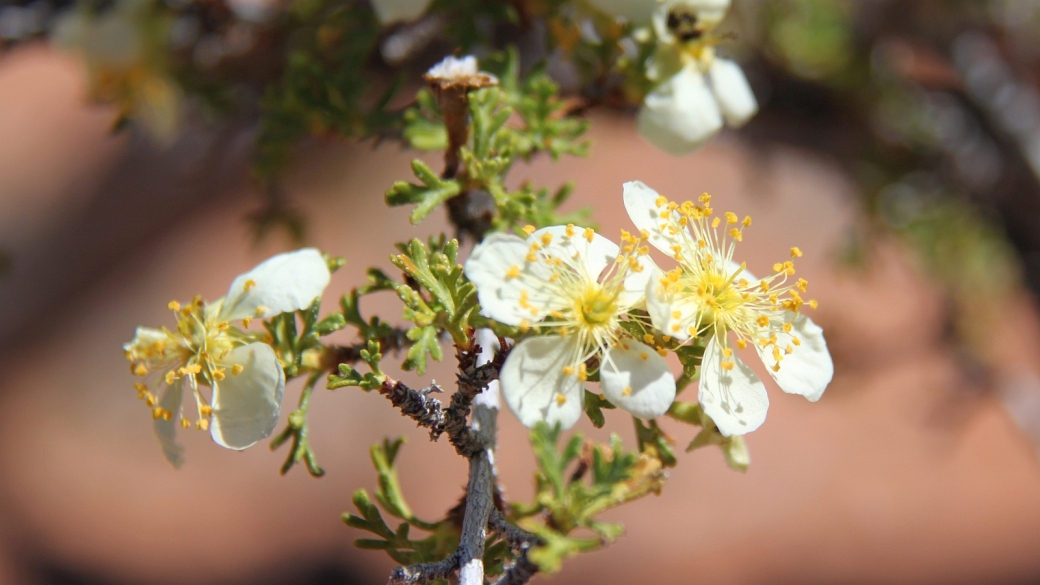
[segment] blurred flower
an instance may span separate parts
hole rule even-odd
[[[721,38],[710,33],[724,16],[729,4],[728,0],[676,1],[660,2],[653,18],[653,26],[659,43],[657,51],[648,66],[647,76],[654,80],[662,80],[645,98],[637,119],[639,131],[651,143],[671,154],[678,155],[689,153],[703,145],[721,129],[724,123],[732,127],[743,126],[757,111],[757,101],[739,65],[730,60],[716,57],[714,46]]]
[[[675,382],[666,362],[656,349],[625,335],[620,320],[631,309],[641,307],[653,263],[647,255],[648,249],[640,240],[629,236],[624,249],[593,231],[568,225],[549,227],[536,231],[531,226],[527,240],[511,235],[493,234],[475,249],[465,266],[466,275],[476,286],[484,314],[504,324],[547,333],[521,341],[511,350],[500,375],[501,390],[509,407],[524,425],[531,427],[541,420],[567,429],[576,423],[582,412],[588,359],[598,359],[601,387],[606,398],[639,418],[653,418],[666,413],[675,396]]]
[[[178,320],[176,330],[138,328],[132,341],[124,345],[126,357],[131,363],[131,373],[144,379],[135,385],[139,395],[152,410],[156,431],[167,459],[177,467],[182,463],[182,448],[174,442],[177,423],[186,428],[191,424],[182,411],[182,394],[187,387],[194,395],[198,417],[193,425],[199,430],[209,430],[214,441],[229,449],[245,449],[270,434],[277,421],[284,388],[285,375],[274,350],[256,334],[247,333],[231,325],[238,320],[246,328],[253,318],[268,317],[309,307],[322,294],[330,279],[329,270],[321,254],[312,248],[274,256],[234,280],[226,297],[208,304],[198,297],[185,307],[173,300],[169,305]],[[208,402],[200,391],[200,384],[212,387],[212,400]],[[158,400],[152,390],[163,385],[166,389]]]
[[[385,25],[391,24],[400,21],[410,21],[415,19],[424,14],[430,3],[430,0],[372,0],[371,4],[378,20]]]
[[[799,311],[806,305],[816,309],[816,301],[801,298],[808,284],[803,278],[790,285],[787,280],[795,274],[793,260],[773,265],[774,274],[759,280],[732,261],[736,243],[742,241],[743,229],[751,224],[750,216],[741,221],[731,211],[713,219],[709,195],[701,195],[700,204],[671,202],[641,182],[625,183],[624,202],[635,225],[642,230],[651,244],[676,260],[680,266],[666,273],[656,270],[648,285],[646,302],[652,325],[679,340],[708,337],[700,369],[699,402],[724,436],[741,435],[754,430],[763,423],[769,403],[765,388],[754,372],[735,355],[728,337],[733,332],[738,350],[753,345],[775,381],[785,392],[803,395],[811,401],[819,400],[833,375],[833,364],[820,328]],[[791,248],[791,259],[802,256],[799,248]]]
[[[79,52],[85,60],[89,78],[91,99],[118,107],[120,119],[133,119],[157,141],[168,142],[175,137],[181,114],[182,92],[168,74],[166,63],[166,47],[171,23],[149,2],[142,0],[119,0],[96,14],[82,5],[67,12],[55,26],[53,38],[61,47]]]

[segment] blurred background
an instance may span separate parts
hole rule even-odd
[[[550,2],[499,3],[461,2],[477,16],[469,28],[448,19],[455,4],[435,2],[428,15],[390,24],[369,39],[374,52],[356,65],[381,80],[405,79],[400,95],[414,95],[418,73],[460,44],[479,51],[517,43],[526,62],[548,60],[550,72],[590,121],[591,157],[536,160],[512,170],[511,181],[577,185],[567,210],[590,205],[605,235],[629,227],[621,202],[621,183],[635,178],[676,199],[711,192],[717,207],[754,217],[741,249],[752,271],[763,271],[797,244],[806,254],[800,271],[811,283],[836,367],[835,379],[819,404],[770,389],[772,404],[767,424],[747,438],[753,464],[745,475],[730,471],[715,449],[682,455],[663,492],[609,513],[628,530],[609,549],[567,562],[554,583],[1040,583],[1040,169],[1040,3],[1032,1],[736,1],[722,28],[733,35],[719,50],[741,61],[762,108],[756,119],[685,158],[670,157],[637,138],[633,113],[641,95],[604,69],[626,28]],[[439,155],[404,148],[392,116],[409,98],[365,110],[366,97],[341,94],[337,111],[331,91],[313,93],[292,68],[323,49],[300,38],[328,34],[278,15],[278,6],[218,0],[167,0],[139,15],[136,0],[77,4],[37,0],[0,5],[0,582],[33,584],[267,584],[384,583],[392,562],[380,552],[353,549],[359,533],[340,522],[355,490],[375,484],[367,449],[384,436],[407,436],[400,462],[403,490],[421,517],[439,518],[463,493],[465,461],[387,408],[385,398],[353,389],[316,392],[310,438],[327,476],[316,480],[299,468],[279,477],[284,452],[219,450],[204,433],[184,433],[188,463],[176,471],[161,457],[148,414],[138,403],[121,349],[137,325],[168,325],[168,300],[222,296],[231,278],[299,240],[348,259],[325,294],[326,307],[363,280],[366,266],[392,271],[393,243],[452,229],[441,211],[413,228],[406,209],[386,209],[382,195],[417,155],[436,165]],[[530,498],[534,465],[523,427],[503,413],[498,466],[508,501]],[[400,303],[392,294],[366,299],[366,311],[398,322]],[[662,422],[681,447],[695,432],[689,427]],[[635,444],[623,416],[609,411],[607,424]],[[357,56],[317,62],[319,79]],[[449,381],[452,369],[438,363],[429,375]],[[584,423],[578,429],[600,440],[608,435]],[[84,34],[83,11],[101,25]],[[289,386],[285,404],[294,404],[300,387]],[[341,75],[326,86],[356,82]]]

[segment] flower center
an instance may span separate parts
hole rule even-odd
[[[616,294],[609,293],[597,284],[588,288],[577,304],[576,311],[584,321],[586,325],[595,326],[604,325],[617,315],[618,309],[616,301]]]

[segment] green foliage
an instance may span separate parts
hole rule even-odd
[[[736,471],[745,472],[749,465],[749,457],[745,442],[742,436],[725,437],[718,430],[714,422],[703,410],[699,404],[677,401],[670,406],[667,416],[685,423],[703,427],[700,431],[686,448],[687,452],[709,445],[719,446],[722,451],[728,466]]]
[[[374,494],[376,505],[365,489],[356,491],[352,501],[360,514],[343,514],[343,521],[350,526],[372,533],[376,537],[355,540],[357,548],[384,550],[397,562],[406,565],[422,562],[431,562],[443,559],[453,552],[458,545],[459,531],[450,521],[426,522],[415,517],[401,492],[397,473],[394,463],[404,438],[385,441],[372,447],[370,455],[378,474],[378,487]],[[395,529],[391,529],[381,512],[380,507],[389,515],[402,521]],[[428,536],[418,540],[410,538],[410,528],[415,528],[428,532]]]
[[[428,356],[439,361],[443,356],[439,341],[440,333],[445,330],[456,344],[462,346],[468,344],[468,333],[471,326],[470,321],[478,308],[475,287],[464,277],[462,265],[457,263],[459,241],[453,239],[446,242],[442,239],[425,243],[415,238],[405,246],[401,246],[402,253],[392,257],[391,261],[405,273],[406,283],[397,286],[395,290],[405,305],[404,318],[416,324],[406,334],[411,343],[404,365],[405,369],[414,369],[421,374],[425,372]]]
[[[609,446],[586,443],[580,434],[575,434],[559,450],[560,430],[540,423],[531,431],[530,438],[538,466],[535,478],[536,494],[533,504],[514,506],[514,514],[520,519],[519,525],[537,536],[542,542],[529,552],[531,560],[545,573],[557,572],[566,557],[593,550],[618,537],[623,529],[620,525],[597,520],[596,516],[611,508],[660,490],[665,480],[660,461],[652,457],[624,451],[619,437],[613,434]],[[590,533],[589,538],[571,535],[576,530]]]
[[[325,472],[318,464],[314,453],[309,443],[307,415],[311,396],[317,381],[321,378],[322,372],[314,372],[310,377],[302,392],[298,409],[289,415],[287,427],[271,441],[270,446],[271,450],[275,450],[291,438],[292,446],[289,454],[279,473],[285,475],[295,465],[301,462],[305,463],[308,472],[314,477],[322,477]]]
[[[505,185],[505,179],[517,159],[529,160],[538,153],[546,152],[555,160],[565,154],[587,156],[587,143],[578,141],[588,128],[587,121],[573,117],[558,96],[559,86],[540,68],[521,81],[519,77],[519,59],[515,49],[496,54],[486,60],[489,70],[498,76],[501,85],[473,91],[468,96],[470,115],[469,141],[459,151],[462,168],[456,178],[448,179],[440,178],[420,160],[413,161],[412,169],[418,183],[396,182],[385,195],[389,205],[415,205],[409,219],[417,224],[434,209],[454,197],[473,191],[486,191],[493,198],[496,210],[492,219],[492,230],[507,231],[528,224],[538,227],[571,223],[588,224],[590,209],[564,215],[556,212],[574,189],[568,183],[555,191],[526,184],[511,192]],[[404,137],[411,145],[421,149],[442,149],[447,147],[447,133],[433,93],[424,89],[419,92],[416,105],[404,113]],[[518,120],[517,124],[508,123],[514,118]]]
[[[605,421],[602,409],[615,409],[615,406],[600,395],[585,390],[584,409],[587,415],[595,428],[603,428]]]
[[[327,388],[332,390],[344,387],[359,387],[367,391],[374,390],[380,388],[387,377],[382,371],[380,365],[383,356],[380,350],[379,342],[375,340],[368,340],[366,348],[360,350],[360,359],[370,367],[370,372],[362,373],[350,365],[345,363],[338,364],[338,374],[329,374]]]
[[[664,467],[673,467],[678,463],[671,446],[675,442],[661,430],[654,419],[647,422],[634,418],[639,451],[659,459]]]
[[[416,204],[409,217],[412,224],[418,224],[435,208],[461,192],[461,185],[455,180],[442,180],[423,162],[417,159],[411,163],[413,172],[422,184],[418,185],[402,181],[396,182],[386,194],[386,200],[389,205],[394,206],[410,204]]]

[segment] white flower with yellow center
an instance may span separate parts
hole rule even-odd
[[[624,254],[616,244],[592,231],[568,225],[539,229],[529,227],[527,240],[513,235],[493,234],[475,248],[465,266],[466,276],[475,284],[484,314],[501,323],[545,334],[522,339],[511,351],[499,376],[505,402],[524,425],[530,427],[541,421],[569,429],[581,416],[589,365],[598,366],[602,392],[609,401],[640,418],[663,416],[675,398],[675,384],[671,371],[659,351],[626,335],[621,326],[622,317],[634,308],[643,307],[647,280],[653,271],[647,247],[629,244]]]
[[[648,77],[661,81],[645,98],[637,118],[639,132],[651,143],[671,154],[680,155],[694,151],[716,134],[724,124],[734,127],[743,126],[758,110],[757,102],[739,65],[728,59],[716,57],[714,46],[721,38],[710,33],[723,18],[729,6],[729,0],[667,0],[659,3],[653,18],[653,26],[659,43],[657,52],[648,66]]]
[[[285,376],[274,350],[257,335],[238,329],[235,324],[247,327],[252,319],[273,317],[281,313],[305,309],[321,296],[330,279],[330,272],[321,254],[312,248],[274,256],[234,280],[226,297],[209,304],[197,297],[187,306],[174,301],[168,305],[178,318],[175,330],[138,327],[133,341],[124,345],[125,355],[131,363],[131,373],[144,379],[135,385],[139,395],[152,410],[155,429],[167,459],[176,466],[182,462],[182,448],[175,443],[176,425],[188,428],[192,424],[182,411],[184,389],[190,390],[195,398],[197,416],[193,426],[201,430],[209,430],[214,441],[227,448],[243,449],[270,435],[277,421],[284,388]],[[212,388],[210,401],[200,392],[200,385]],[[160,399],[155,396],[163,385]]]
[[[639,181],[624,184],[624,203],[631,217],[649,243],[676,260],[680,266],[668,272],[657,271],[647,285],[647,309],[654,326],[679,340],[708,337],[700,372],[699,401],[724,436],[739,435],[755,430],[765,419],[769,399],[762,381],[734,354],[731,338],[739,350],[753,345],[773,378],[785,392],[803,395],[812,402],[820,398],[833,376],[833,364],[820,328],[800,311],[806,306],[816,309],[816,301],[802,299],[808,284],[802,277],[791,283],[795,270],[792,260],[774,265],[774,274],[759,280],[733,261],[733,253],[751,219],[740,220],[733,212],[713,217],[708,194],[703,194],[698,205],[691,202],[674,203]],[[801,256],[799,248],[791,248],[792,259]]]

